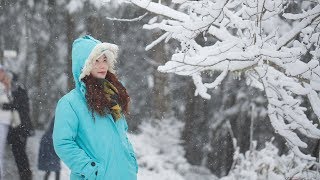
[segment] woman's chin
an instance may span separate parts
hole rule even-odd
[[[103,74],[96,74],[92,76],[99,79],[103,79],[107,76]]]

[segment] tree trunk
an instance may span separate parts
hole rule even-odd
[[[152,97],[154,118],[157,119],[163,119],[165,115],[168,111],[169,104],[168,87],[168,75],[169,74],[160,72],[156,69],[155,68],[153,75],[154,85],[152,91]],[[152,54],[151,56],[152,60],[153,60],[159,64],[163,64],[165,63],[167,58],[165,49],[163,41],[156,46],[152,49]],[[154,39],[158,38],[160,34],[154,33],[153,35]]]
[[[0,36],[0,64],[3,65],[4,63],[4,49],[5,51],[4,46],[4,41],[3,36]]]
[[[67,58],[68,56],[67,63],[67,67],[66,72],[68,79],[68,84],[67,82],[68,88],[67,86],[68,91],[72,89],[73,89],[74,85],[72,70],[72,44],[74,40],[75,36],[75,25],[73,15],[66,12],[67,31],[67,43],[68,49],[67,54],[68,52]]]
[[[182,140],[184,141],[184,145],[186,152],[186,157],[189,162],[194,165],[200,165],[204,162],[201,160],[205,157],[203,155],[207,153],[204,151],[204,147],[208,142],[208,135],[209,128],[208,123],[209,119],[208,114],[208,101],[203,99],[199,96],[194,96],[195,87],[192,81],[189,80],[187,92],[187,99],[185,113],[185,125],[184,129],[182,133]]]
[[[36,44],[36,55],[37,53],[36,67],[37,71],[35,71],[36,75],[35,74],[37,88],[36,92],[36,96],[34,100],[33,115],[34,123],[35,127],[41,127],[42,125],[40,121],[40,115],[42,108],[43,100],[42,98],[44,87],[42,87],[43,66],[44,54],[44,48],[40,45],[42,44]]]

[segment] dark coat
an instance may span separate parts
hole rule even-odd
[[[47,171],[60,171],[60,160],[58,156],[56,154],[54,150],[52,137],[54,122],[54,118],[53,118],[48,129],[46,131],[41,140],[40,145],[38,161],[38,167],[40,170]]]
[[[20,86],[18,86],[13,88],[12,95],[13,98],[12,102],[3,104],[3,109],[6,110],[17,110],[19,114],[20,118],[21,124],[14,128],[10,128],[9,130],[8,137],[8,142],[11,143],[16,138],[20,138],[20,136],[25,137],[30,136],[34,134],[34,130],[33,126],[31,122],[30,115],[29,111],[30,111],[28,94],[26,90]]]

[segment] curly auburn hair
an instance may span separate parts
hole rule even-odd
[[[106,115],[109,111],[108,111],[111,105],[111,102],[106,98],[104,98],[105,96],[104,88],[101,80],[92,76],[93,75],[90,75],[83,78],[83,82],[85,83],[87,90],[85,95],[88,105],[91,110],[96,112],[100,115],[102,116]],[[128,115],[129,113],[129,106],[130,98],[125,87],[121,84],[116,76],[112,73],[108,71],[105,79],[109,81],[110,83],[116,87],[119,93],[119,102],[118,102],[121,107],[124,114]]]

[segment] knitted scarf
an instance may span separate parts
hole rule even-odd
[[[121,118],[121,114],[122,110],[121,106],[119,103],[119,93],[115,86],[111,84],[108,80],[104,79],[103,84],[103,89],[105,93],[105,97],[107,98],[110,103],[109,107],[108,107],[114,120],[115,121],[116,121]]]

